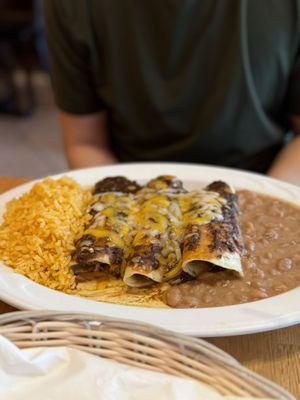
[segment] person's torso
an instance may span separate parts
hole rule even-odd
[[[284,0],[225,0],[169,0],[159,1],[121,0],[91,0],[85,2],[85,25],[81,32],[76,31],[89,48],[91,69],[98,94],[107,106],[110,113],[112,139],[116,151],[121,160],[174,160],[233,165],[241,159],[281,141],[284,130],[284,107],[290,72],[297,54],[298,14],[296,2]]]

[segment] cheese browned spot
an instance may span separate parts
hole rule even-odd
[[[208,185],[207,189],[218,193],[227,201],[222,207],[222,212],[223,218],[222,222],[215,222],[210,225],[210,230],[212,233],[214,239],[210,249],[219,253],[220,254],[225,251],[243,253],[244,251],[244,245],[240,228],[238,208],[237,203],[237,195],[231,191],[228,185],[223,182],[218,181]]]

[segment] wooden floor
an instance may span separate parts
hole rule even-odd
[[[34,83],[38,106],[32,116],[26,117],[17,117],[0,114],[0,175],[27,176],[38,177],[48,175],[68,169],[64,154],[62,143],[56,118],[56,114],[49,79],[45,74],[39,73],[34,76]]]

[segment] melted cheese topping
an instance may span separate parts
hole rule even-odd
[[[115,233],[115,232],[111,230],[99,229],[95,228],[93,229],[89,229],[85,231],[85,234],[89,234],[92,235],[97,238],[106,238],[107,242],[117,246],[118,247],[123,248],[124,244],[124,242],[121,237],[121,236]]]
[[[130,244],[130,232],[132,228],[132,220],[131,216],[135,214],[138,210],[137,200],[135,198],[132,194],[124,194],[108,192],[106,193],[94,196],[95,200],[90,209],[95,213],[92,224],[85,234],[91,234],[98,238],[109,238],[110,243],[118,247],[124,248],[125,244]]]
[[[136,194],[128,194],[111,192],[95,195],[95,200],[91,208],[94,214],[93,220],[90,228],[86,230],[85,234],[90,234],[98,238],[106,238],[108,245],[113,245],[122,248],[126,256],[138,260],[132,249],[133,247],[152,243],[159,243],[163,249],[156,255],[159,266],[162,270],[165,280],[175,277],[181,269],[181,245],[187,226],[206,224],[213,220],[222,220],[222,207],[225,201],[218,193],[210,191],[193,191],[186,193],[177,193],[170,189],[145,187]]]
[[[213,220],[222,220],[222,207],[224,203],[224,199],[221,198],[219,194],[215,192],[202,190],[203,191],[195,191],[184,194],[179,195],[179,202],[183,215],[183,225],[194,224],[204,224],[208,223]]]

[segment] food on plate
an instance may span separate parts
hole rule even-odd
[[[108,279],[108,275],[122,278],[125,284],[132,287],[144,287],[178,278],[185,272],[194,277],[212,264],[227,269],[234,270],[242,276],[240,256],[243,248],[239,226],[236,196],[230,186],[222,182],[216,182],[205,189],[197,191],[187,191],[176,177],[168,176],[160,176],[150,181],[142,187],[135,182],[121,177],[107,178],[97,183],[93,193],[93,202],[89,211],[92,215],[92,220],[81,238],[76,244],[74,255],[75,264],[71,267],[78,283],[95,279]]]
[[[16,271],[41,284],[70,294],[82,296],[95,300],[122,304],[152,307],[208,307],[234,304],[261,299],[281,293],[300,284],[300,258],[298,237],[300,237],[300,208],[281,200],[245,190],[236,192],[230,185],[222,181],[216,181],[205,187],[188,190],[179,179],[173,176],[160,176],[143,184],[119,176],[102,179],[92,187],[84,188],[71,179],[66,177],[55,180],[48,178],[34,185],[28,193],[8,203],[0,230],[0,259]]]
[[[182,267],[184,271],[194,277],[206,271],[212,265],[235,271],[242,277],[243,271],[241,263],[241,255],[244,249],[241,231],[239,225],[239,219],[237,203],[237,197],[232,188],[227,184],[218,180],[209,185],[203,190],[192,194],[192,201],[188,202],[188,206],[183,212],[183,217],[186,227],[183,242],[183,252]]]
[[[180,193],[185,192],[180,181],[173,177],[167,176],[163,176],[152,180],[142,189],[136,194],[137,204],[137,210],[132,217],[132,230],[133,234],[124,259],[124,275],[123,280],[128,286],[137,287],[143,287],[151,285],[155,282],[164,282],[180,274],[181,270],[181,219],[182,215],[179,204],[178,197]]]
[[[48,178],[34,185],[32,189],[19,198],[11,200],[7,205],[0,228],[0,258],[5,264],[14,268],[14,270],[41,284],[60,290],[66,290],[74,287],[74,278],[70,269],[71,253],[74,248],[74,242],[82,233],[85,225],[91,217],[85,213],[91,198],[90,191],[84,189],[72,179],[65,177],[57,180]]]
[[[121,266],[125,252],[130,242],[132,227],[132,221],[131,216],[137,212],[137,203],[133,194],[141,188],[134,182],[122,177],[116,177],[114,178],[107,178],[97,183],[93,191],[93,199],[87,214],[91,215],[92,219],[80,240],[76,244],[76,250],[73,255],[75,263],[71,268],[75,276],[77,282],[103,278],[109,274],[119,278],[121,274]]]
[[[287,291],[300,285],[300,208],[290,203],[265,195],[246,190],[240,190],[238,193],[241,227],[245,244],[245,252],[242,258],[244,276],[240,278],[228,271],[212,268],[199,276],[197,280],[186,282],[180,285],[173,286],[164,292],[164,300],[169,306],[181,308],[200,307],[212,307],[230,305],[264,299]]]

